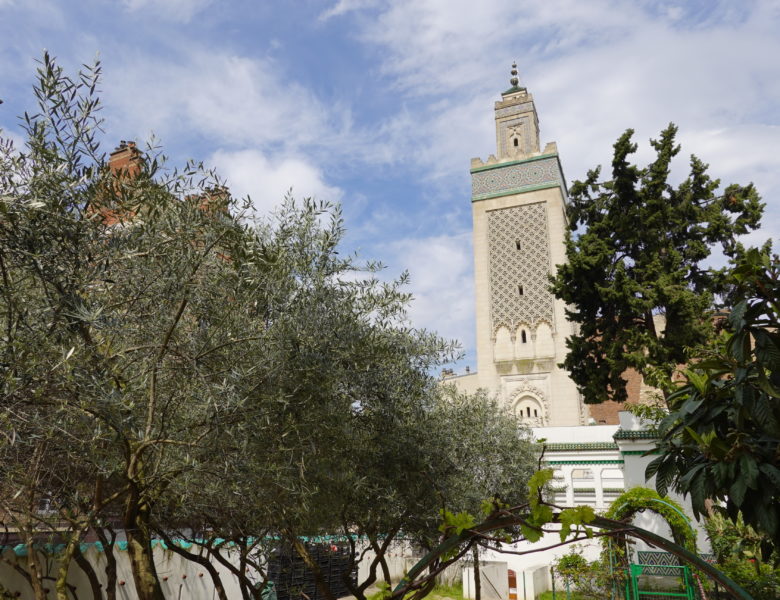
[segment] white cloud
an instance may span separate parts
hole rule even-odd
[[[376,0],[339,0],[332,6],[319,15],[319,21],[326,21],[334,17],[342,16],[347,13],[367,8],[376,5]]]
[[[320,169],[302,157],[279,157],[269,158],[257,149],[248,149],[233,152],[221,150],[214,153],[208,161],[209,165],[215,167],[221,177],[226,179],[227,184],[234,196],[241,197],[250,196],[256,210],[261,213],[268,213],[282,201],[286,193],[292,188],[293,196],[297,198],[309,197],[332,202],[339,202],[343,193],[339,188],[330,185],[326,182]]]
[[[355,19],[361,41],[381,57],[380,71],[390,92],[397,98],[398,109],[378,127],[384,144],[363,154],[366,161],[412,164],[438,187],[445,187],[451,202],[468,203],[468,158],[495,152],[492,104],[508,83],[510,63],[517,58],[523,83],[534,94],[541,124],[542,143],[557,140],[568,180],[583,177],[588,169],[602,163],[608,175],[613,143],[626,128],[634,128],[640,148],[636,160],[642,163],[653,156],[647,140],[657,136],[670,120],[680,125],[679,141],[683,146],[675,176],[682,176],[690,153],[711,164],[710,173],[725,183],[754,181],[768,204],[763,229],[745,241],[758,244],[769,236],[780,237],[780,110],[780,63],[773,58],[780,53],[780,5],[759,1],[734,12],[726,3],[694,16],[683,3],[656,5],[595,0],[587,3],[570,0],[530,3],[500,0],[477,4],[466,0],[400,0],[383,6],[371,20]],[[464,236],[407,239],[380,249],[389,264],[412,265],[413,322],[462,340],[466,349],[473,349],[474,309],[470,243]]]
[[[20,152],[26,149],[26,137],[24,137],[19,133],[12,130],[5,130],[0,127],[0,137],[4,142],[11,141],[16,152]]]
[[[199,13],[212,3],[212,0],[122,0],[122,3],[126,10],[133,12],[137,12],[144,11],[165,19],[180,22],[189,22],[195,14]]]
[[[198,48],[182,48],[182,60],[138,60],[131,53],[125,65],[108,73],[106,89],[111,93],[108,102],[118,110],[124,123],[128,121],[144,131],[153,130],[164,139],[177,132],[188,130],[222,145],[247,146],[288,150],[317,147],[333,144],[339,133],[332,115],[341,113],[325,107],[307,88],[285,77],[271,60],[250,58]]]
[[[360,32],[364,44],[382,49],[382,71],[405,104],[402,117],[387,121],[391,131],[385,156],[413,156],[427,173],[444,180],[467,171],[465,161],[472,156],[485,157],[494,151],[492,104],[508,81],[508,64],[517,57],[523,82],[534,95],[540,118],[542,142],[557,140],[567,177],[582,178],[588,169],[600,164],[609,166],[613,142],[628,127],[634,128],[640,145],[639,162],[652,156],[647,142],[671,120],[680,125],[684,156],[693,153],[712,165],[713,177],[735,176],[757,180],[766,198],[780,194],[780,184],[773,173],[780,172],[780,111],[780,63],[773,58],[780,53],[780,5],[760,1],[735,11],[727,4],[714,5],[700,15],[671,3],[658,6],[597,0],[587,3],[565,0],[531,4],[504,0],[479,4],[464,0],[406,0],[390,4]],[[778,219],[780,209],[776,202],[769,207],[766,224]]]
[[[404,239],[381,246],[382,256],[391,271],[400,267],[408,267],[411,279],[409,289],[414,297],[409,313],[410,319],[414,326],[435,331],[444,338],[459,340],[465,348],[474,348],[473,318],[475,305],[473,284],[471,238],[470,231],[453,235]]]

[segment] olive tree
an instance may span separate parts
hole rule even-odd
[[[37,600],[44,598],[43,569],[34,563],[42,540],[65,542],[56,583],[59,600],[67,599],[69,561],[81,562],[78,545],[89,528],[106,541],[118,530],[126,535],[136,593],[141,600],[160,600],[163,596],[152,553],[153,537],[198,539],[204,553],[174,550],[207,568],[222,599],[226,594],[211,561],[226,565],[241,582],[244,597],[258,597],[254,571],[264,569],[257,542],[270,534],[286,539],[312,567],[326,596],[326,584],[299,539],[303,535],[336,532],[363,535],[378,557],[371,571],[389,579],[383,553],[401,530],[425,546],[436,540],[439,511],[467,509],[482,496],[510,495],[515,483],[527,476],[528,444],[514,422],[486,398],[445,397],[430,373],[456,349],[433,334],[409,327],[404,277],[388,283],[377,276],[379,266],[339,252],[344,230],[338,209],[314,201],[288,202],[271,218],[252,218],[248,203],[234,199],[216,176],[194,164],[172,170],[152,147],[132,172],[112,169],[100,149],[99,66],[87,67],[73,80],[46,54],[38,71],[38,111],[24,116],[25,146],[0,145],[0,321],[2,517],[22,531],[31,550],[29,580]],[[108,597],[115,597],[116,565],[109,561]],[[225,556],[226,541],[239,550],[238,566]],[[44,516],[38,508],[43,499],[53,508]],[[367,586],[362,582],[352,590],[362,598]],[[359,560],[363,550],[353,546],[353,561]]]

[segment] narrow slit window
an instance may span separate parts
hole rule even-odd
[[[519,146],[519,140],[516,138],[514,138],[514,146],[517,147]]]
[[[523,285],[518,285],[518,291],[520,296],[523,296],[524,294],[524,289]]]
[[[527,416],[530,417],[530,411],[531,411],[530,407],[527,407],[526,410]]]
[[[527,343],[527,335],[525,330],[522,330],[521,333],[521,341],[523,344]]]
[[[522,249],[522,245],[520,240],[518,239],[516,239],[515,244],[518,251]]]
[[[538,413],[537,409],[534,409],[534,417],[538,417]]]

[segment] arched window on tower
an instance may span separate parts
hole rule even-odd
[[[514,138],[513,143],[515,148],[519,146],[519,142],[518,138]]]
[[[532,396],[526,395],[519,399],[513,406],[513,411],[520,421],[531,426],[544,426],[545,424],[543,416],[544,412],[539,400]]]
[[[527,335],[525,330],[521,330],[521,341],[523,344],[527,343]]]

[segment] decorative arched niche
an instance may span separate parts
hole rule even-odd
[[[518,420],[527,425],[534,427],[543,426],[546,424],[547,410],[545,397],[542,391],[527,382],[523,382],[520,388],[516,390],[512,396],[510,405]]]
[[[512,337],[508,328],[501,326],[496,332],[494,344],[494,361],[508,361],[514,359],[514,351]]]
[[[541,357],[551,357],[555,355],[555,350],[551,326],[547,323],[543,321],[537,324],[536,332],[535,348],[536,356]]]

